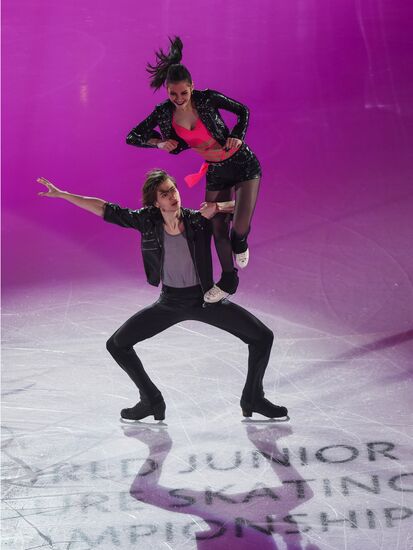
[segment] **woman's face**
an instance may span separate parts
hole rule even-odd
[[[193,84],[191,84],[187,81],[181,81],[176,83],[169,83],[167,86],[167,90],[168,96],[170,100],[174,105],[178,109],[184,110],[190,104],[192,91],[193,89]]]

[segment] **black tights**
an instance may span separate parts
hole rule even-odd
[[[232,230],[235,237],[241,239],[246,237],[249,233],[251,221],[254,212],[261,179],[257,178],[239,183],[235,185],[235,207],[232,226]],[[215,245],[223,272],[228,272],[233,270],[233,251],[230,238],[229,221],[229,216],[226,214],[218,214],[211,218]],[[228,188],[220,191],[206,191],[206,201],[211,202],[223,202],[232,200],[232,188]]]
[[[140,391],[141,400],[149,400],[152,404],[162,399],[160,391],[147,374],[133,347],[137,343],[157,335],[172,326],[186,320],[195,320],[214,326],[234,335],[248,345],[248,368],[246,381],[241,397],[250,404],[264,396],[262,381],[269,360],[273,339],[273,332],[248,311],[237,305],[226,300],[208,307],[203,308],[203,294],[200,288],[167,289],[165,286],[158,301],[135,314],[122,325],[110,338],[107,343],[107,349],[116,361],[129,376]]]

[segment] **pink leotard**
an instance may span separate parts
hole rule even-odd
[[[202,156],[205,160],[198,173],[189,175],[184,178],[187,184],[191,187],[200,181],[203,175],[207,172],[208,166],[208,162],[221,162],[231,157],[238,149],[233,147],[227,151],[212,137],[199,117],[193,130],[189,130],[181,126],[172,119],[172,125],[178,136],[182,138],[189,146]]]

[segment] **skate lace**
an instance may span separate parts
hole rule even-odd
[[[218,286],[214,285],[209,292],[210,295],[214,297],[218,295],[223,292]]]
[[[222,299],[228,296],[228,292],[225,291],[215,284],[214,285],[205,295],[207,299],[215,300],[220,299]]]

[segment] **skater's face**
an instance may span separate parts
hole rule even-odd
[[[179,192],[175,185],[173,181],[168,178],[158,186],[157,191],[157,199],[154,205],[159,208],[163,212],[170,212],[170,213],[179,211],[181,207],[181,201]]]
[[[191,84],[186,80],[175,83],[168,83],[167,88],[168,96],[170,100],[178,110],[182,110],[186,108],[189,104],[191,100],[191,96],[193,88],[193,84]]]

